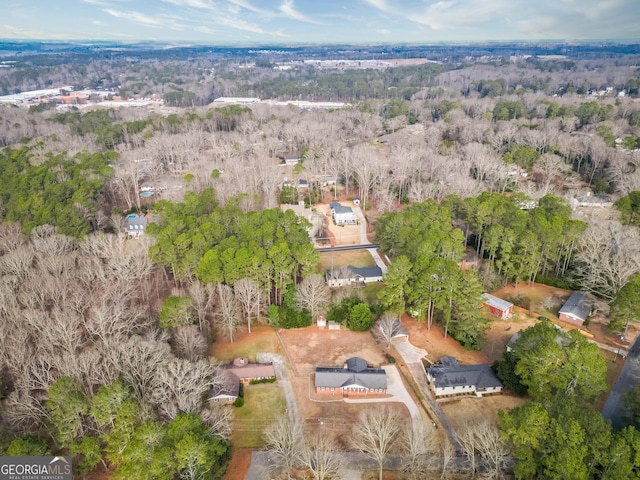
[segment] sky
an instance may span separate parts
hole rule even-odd
[[[53,0],[1,0],[0,39],[15,39],[144,41],[185,42],[218,45],[251,44],[367,43],[415,43],[552,40],[640,39],[640,1],[636,0]]]

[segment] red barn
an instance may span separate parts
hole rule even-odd
[[[513,308],[513,304],[507,301],[486,293],[483,294],[484,300],[484,304],[492,314],[502,319],[506,319],[512,316]]]

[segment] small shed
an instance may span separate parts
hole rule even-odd
[[[488,293],[484,293],[483,296],[484,300],[483,305],[487,307],[491,314],[496,316],[502,319],[507,319],[511,317],[513,312],[513,304],[505,300],[499,298]]]
[[[340,324],[334,321],[330,321],[329,320],[328,325],[329,330],[340,330]]]
[[[324,329],[326,326],[327,322],[325,317],[323,316],[318,316],[316,321],[317,323],[317,327],[320,328]]]

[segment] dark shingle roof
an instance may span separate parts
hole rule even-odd
[[[478,365],[448,366],[434,366],[428,369],[429,375],[434,378],[435,388],[440,388],[462,386],[469,386],[473,385],[478,389],[482,389],[494,387],[502,387],[503,385],[493,372],[488,364],[479,364]]]
[[[335,214],[344,213],[353,213],[353,211],[351,207],[345,206],[337,202],[331,202],[330,204],[330,208]]]
[[[346,267],[326,270],[324,275],[328,278],[341,278],[350,279],[359,275],[365,278],[383,277],[383,273],[381,268],[377,266],[373,267],[356,267],[349,265]]]
[[[591,307],[588,298],[588,293],[583,291],[574,291],[572,294],[559,311],[559,314],[566,314],[578,318],[583,321],[585,321],[591,312]]]
[[[360,386],[364,388],[381,388],[386,389],[387,385],[386,372],[382,369],[369,368],[365,360],[357,357],[352,357],[345,362],[347,368],[335,367],[316,367],[315,374],[315,387],[321,387],[338,388],[352,386]]]

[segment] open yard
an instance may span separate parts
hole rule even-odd
[[[233,407],[234,416],[232,442],[235,447],[240,448],[253,447],[257,448],[263,445],[262,432],[273,423],[276,418],[286,411],[286,403],[282,389],[276,384],[244,385],[244,406],[240,408]]]
[[[445,402],[441,402],[440,405],[443,409],[455,428],[459,428],[467,419],[471,420],[481,418],[490,420],[496,423],[499,410],[509,411],[527,402],[526,398],[516,397],[511,395],[501,394],[503,395],[487,396],[480,398],[471,398],[455,399]]]
[[[248,333],[246,326],[241,329],[236,335],[233,342],[229,342],[223,335],[219,335],[210,350],[210,355],[223,363],[230,363],[234,358],[241,357],[247,357],[250,361],[255,362],[257,352],[271,352],[283,355],[283,351],[274,329],[270,326],[264,325],[254,325],[252,328],[252,333]]]
[[[350,225],[338,226],[334,224],[329,208],[329,204],[318,204],[316,207],[317,211],[325,216],[325,225],[330,233],[329,238],[331,238],[334,245],[355,245],[361,243],[361,233],[359,225]],[[340,203],[345,206],[354,207],[353,202],[344,200],[340,201]]]
[[[379,365],[386,361],[383,354],[369,332],[353,332],[346,329],[336,330],[320,329],[315,326],[300,329],[281,330],[280,335],[286,347],[288,356],[293,368],[295,375],[306,375],[313,372],[316,365],[330,366],[335,365],[341,365],[346,359],[356,356],[362,357],[370,364]]]
[[[357,267],[366,267],[375,266],[376,264],[371,255],[367,250],[351,250],[353,251],[323,252],[320,253],[320,261],[318,265],[318,270],[321,272],[333,268],[338,268],[350,265]]]
[[[428,354],[426,358],[432,362],[438,361],[441,356],[449,355],[457,358],[460,363],[465,364],[490,363],[487,357],[482,351],[469,351],[461,347],[459,343],[450,337],[444,339],[444,332],[442,328],[434,322],[429,332],[426,323],[419,322],[405,314],[402,317],[402,322],[409,333],[409,340],[414,346],[425,349]]]

